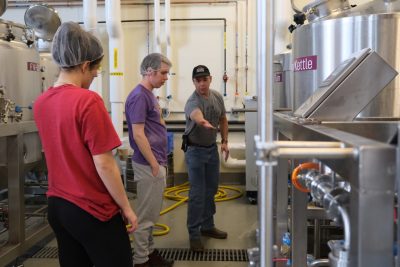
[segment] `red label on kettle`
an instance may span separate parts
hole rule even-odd
[[[313,55],[313,56],[300,57],[295,59],[294,64],[294,71],[296,72],[301,71],[316,70],[317,68],[317,55]]]
[[[39,69],[39,64],[34,62],[27,62],[27,70],[30,71],[39,71],[40,67]]]

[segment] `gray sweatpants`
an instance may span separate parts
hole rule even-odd
[[[138,229],[133,233],[134,239],[134,253],[133,260],[134,264],[140,264],[148,261],[148,255],[154,251],[154,245],[152,233],[153,227],[159,218],[159,216],[162,206],[163,193],[166,185],[166,168],[160,165],[160,169],[159,173],[155,178],[152,174],[151,167],[147,165],[143,165],[132,161],[132,165],[134,173],[134,179],[137,183],[137,198],[135,207],[135,211],[138,218]]]

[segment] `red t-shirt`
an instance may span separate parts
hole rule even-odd
[[[47,193],[48,197],[54,196],[68,200],[102,221],[107,221],[119,212],[119,208],[109,193],[98,174],[95,167],[92,156],[107,152],[121,145],[120,140],[114,129],[108,113],[101,98],[94,92],[71,85],[64,85],[57,87],[51,88],[37,98],[34,104],[34,116],[39,132],[47,162],[49,187]]]

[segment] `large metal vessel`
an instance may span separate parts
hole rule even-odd
[[[292,88],[291,61],[291,52],[283,52],[285,53],[278,54],[274,56],[274,62],[273,66],[274,76],[273,99],[273,106],[274,110],[292,110],[293,102],[292,104],[293,95]]]
[[[298,27],[293,33],[294,92],[294,109],[298,108],[318,87],[321,83],[339,64],[353,53],[365,48],[370,48],[374,50],[381,56],[394,68],[398,71],[400,70],[400,51],[398,47],[398,30],[400,26],[400,1],[378,0],[353,8],[345,1],[327,1],[320,0],[313,2],[305,7],[306,13],[309,23]],[[397,77],[376,97],[370,103],[357,117],[381,117],[400,118],[400,77]],[[326,4],[330,2],[342,3],[335,9],[330,9]]]
[[[4,93],[3,98],[15,103],[15,107],[22,111],[22,118],[13,118],[12,116],[8,119],[7,124],[20,123],[17,121],[26,121],[33,120],[33,115],[32,108],[33,102],[41,92],[40,57],[35,45],[33,31],[23,25],[3,20],[0,19],[0,88]],[[36,132],[24,135],[24,159],[26,163],[34,162],[41,158],[41,147],[39,138]],[[6,166],[6,156],[7,146],[5,138],[0,138],[0,166]],[[0,115],[5,116],[5,114]]]
[[[49,42],[43,42],[40,38],[38,41],[38,46],[40,54],[40,66],[42,77],[42,91],[45,91],[55,83],[58,77],[60,69],[53,60],[52,55],[50,51],[50,47],[51,43]]]

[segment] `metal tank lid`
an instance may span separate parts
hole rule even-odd
[[[370,15],[383,14],[388,14],[399,13],[400,11],[400,1],[398,0],[376,0],[369,2],[344,11],[339,13],[330,15],[327,19],[332,19],[345,17],[356,16]]]
[[[57,11],[45,4],[36,4],[29,7],[26,11],[24,16],[25,24],[29,27],[35,30],[35,35],[39,38],[48,41],[52,41],[53,37],[61,23],[61,21]]]
[[[310,3],[304,6],[302,11],[303,11],[306,16],[306,17],[309,22],[326,17],[334,13],[340,12],[344,10],[350,9],[350,5],[348,1],[349,0],[315,0]]]
[[[6,10],[8,5],[8,1],[6,0],[0,0],[0,16],[3,15]]]

